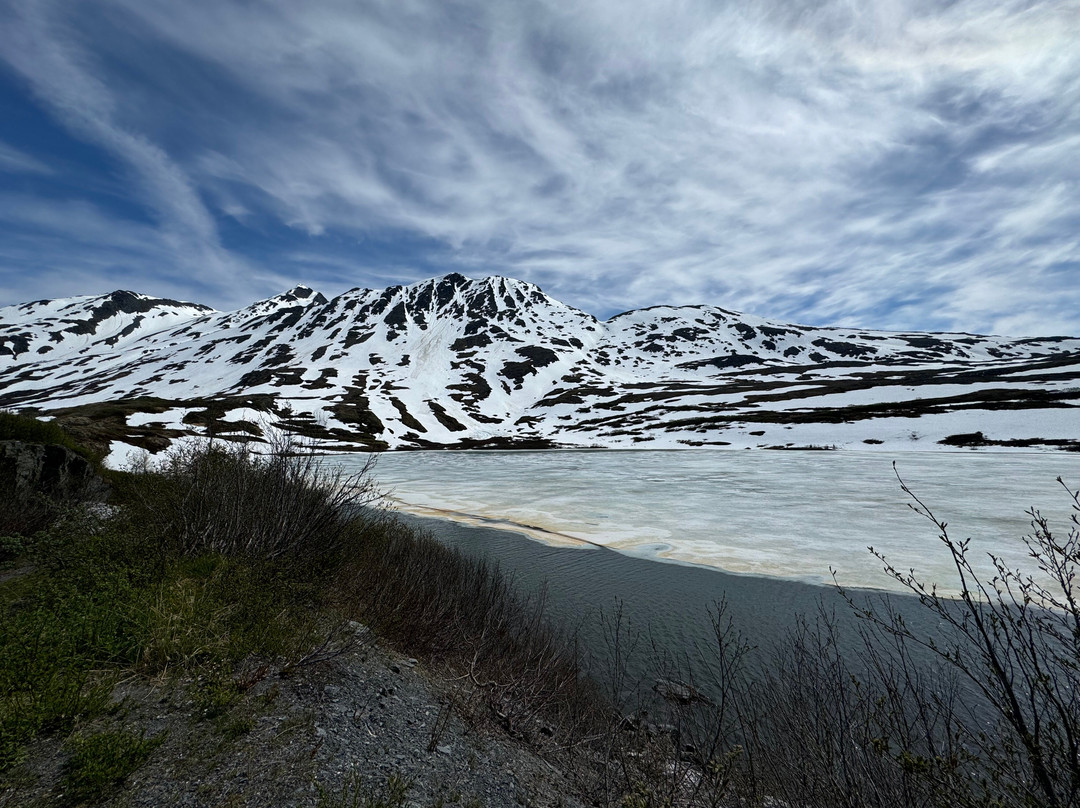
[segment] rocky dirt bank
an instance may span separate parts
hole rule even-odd
[[[252,664],[236,678],[244,692],[233,704],[202,688],[200,682],[133,679],[117,685],[109,713],[79,729],[73,738],[112,731],[141,734],[157,743],[146,762],[110,792],[103,806],[276,806],[402,806],[579,806],[574,786],[554,749],[542,756],[469,707],[467,691],[460,683],[380,645],[360,624],[352,624],[356,636],[348,650],[331,659],[293,669],[289,674]],[[73,744],[46,737],[32,746],[24,763],[6,775],[0,806],[38,806],[76,804],[78,795],[65,792],[65,769]]]

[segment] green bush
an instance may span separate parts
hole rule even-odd
[[[0,535],[0,569],[10,565],[11,562],[21,556],[27,551],[28,545],[28,539],[18,530],[10,531],[15,535]],[[10,529],[10,524],[4,524],[4,520],[0,520],[0,524]]]
[[[28,493],[12,490],[8,487],[0,484],[0,532],[6,536],[0,548],[0,563],[6,563],[16,559],[25,552],[28,538],[49,526],[59,515],[63,509],[62,505],[49,497],[37,492]]]

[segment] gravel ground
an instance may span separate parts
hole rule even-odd
[[[110,714],[77,729],[76,736],[123,728],[161,741],[150,757],[100,804],[111,806],[274,806],[365,807],[365,798],[374,797],[390,808],[424,808],[447,805],[564,807],[581,807],[567,774],[489,721],[469,719],[474,711],[449,707],[467,697],[459,683],[444,679],[414,661],[378,645],[362,627],[354,626],[361,641],[348,652],[331,660],[301,668],[286,676],[256,668],[239,677],[250,686],[236,704],[209,716],[197,682],[131,680],[116,687]],[[24,763],[6,775],[0,787],[0,806],[38,806],[71,804],[63,789],[63,771],[71,746],[49,737],[33,745]]]

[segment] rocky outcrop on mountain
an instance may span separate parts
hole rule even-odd
[[[0,490],[10,496],[27,497],[40,493],[57,500],[103,500],[108,488],[94,468],[92,464],[76,453],[62,446],[9,440],[0,442]]]
[[[32,408],[70,417],[91,417],[108,403],[117,441],[131,434],[253,436],[269,426],[287,429],[334,449],[691,446],[915,448],[973,446],[949,438],[983,431],[985,447],[1076,448],[1080,437],[1080,338],[1019,339],[967,334],[897,333],[784,324],[711,306],[659,306],[620,314],[605,322],[553,299],[532,284],[500,277],[475,280],[452,274],[408,286],[351,290],[331,299],[303,286],[232,313],[129,293],[32,303],[0,309],[0,407]]]

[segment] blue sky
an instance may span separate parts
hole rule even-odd
[[[758,0],[752,2],[609,0],[347,0],[183,0],[0,0],[0,303],[129,289],[232,309],[303,282],[331,295],[355,286],[378,288],[456,271],[473,276],[503,274],[539,283],[549,294],[599,316],[658,303],[708,303],[793,322],[1013,334],[1080,333],[1080,6],[1063,2]]]

